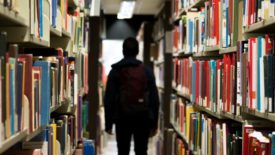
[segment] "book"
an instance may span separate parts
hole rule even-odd
[[[50,86],[51,82],[50,84],[51,79],[50,72],[50,63],[46,61],[35,61],[33,64],[33,66],[41,67],[42,74],[41,77],[41,88],[43,89],[43,93],[41,93],[41,126],[46,126],[50,121],[50,113],[49,111],[51,103],[51,98],[50,94],[51,90],[50,91],[51,85]],[[47,109],[49,110],[46,110]]]

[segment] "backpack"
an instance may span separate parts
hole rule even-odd
[[[147,116],[149,112],[148,95],[149,94],[148,87],[148,83],[145,71],[145,68],[143,64],[136,66],[131,66],[125,67],[120,69],[119,74],[119,88],[118,97],[119,113],[125,116]]]

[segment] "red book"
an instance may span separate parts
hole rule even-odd
[[[249,151],[248,152],[249,148],[249,144],[248,146],[249,142],[249,134],[253,132],[254,130],[252,125],[245,125],[243,128],[243,155],[248,155]]]
[[[227,112],[230,112],[231,106],[231,97],[230,99],[231,93],[230,89],[231,83],[231,79],[230,81],[231,73],[231,60],[230,55],[225,56],[227,57],[227,61],[226,68],[227,76],[226,74],[227,78],[226,76],[227,82],[227,92],[228,90],[227,95],[227,100],[226,98],[227,102]]]
[[[268,35],[265,35],[266,51],[266,55],[270,54],[272,48],[272,44],[270,39]]]
[[[25,70],[25,79],[26,79],[24,83],[25,87],[24,89],[24,93],[28,99],[29,103],[30,114],[29,119],[30,123],[29,121],[29,131],[32,132],[34,131],[32,130],[34,130],[32,125],[33,123],[32,118],[35,117],[31,114],[33,114],[32,108],[31,108],[33,104],[32,93],[32,86],[33,88],[32,81],[32,58],[33,58],[32,54],[22,54],[24,55],[20,55],[19,58],[25,59],[26,64],[25,67],[26,67]]]
[[[252,39],[251,37],[249,40],[248,38],[249,44],[248,59],[248,84],[249,82],[248,87],[249,91],[248,89],[249,95],[249,108],[252,108],[252,59],[253,55],[252,54],[253,52]]]
[[[217,12],[220,12],[220,7],[219,9],[220,4],[220,0],[213,0],[213,6],[214,22],[214,36],[216,39],[216,45],[219,45],[219,27],[220,29],[219,24],[220,26],[219,20],[220,16],[219,18],[219,13]]]
[[[200,73],[200,61],[197,61],[196,64],[196,100],[195,100],[197,105],[198,103],[199,105],[199,87],[200,75],[199,77]]]
[[[225,109],[227,109],[226,102],[226,93],[227,95],[226,88],[226,57],[224,54],[223,58],[223,62],[222,75],[222,96],[223,110],[224,112],[228,111]]]

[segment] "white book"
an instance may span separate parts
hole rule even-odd
[[[74,103],[76,106],[77,102],[77,93],[78,91],[77,92],[78,88],[78,83],[77,85],[78,81],[77,83],[78,79],[78,75],[76,74],[74,74],[74,82],[75,80],[74,85]]]
[[[260,94],[261,92],[260,97],[261,104],[260,111],[260,112],[264,113],[267,109],[267,103],[265,101],[265,95],[264,80],[264,68],[263,57],[261,57],[260,60],[260,90],[261,88]]]
[[[223,149],[222,148],[223,152],[223,155],[227,155],[227,141],[226,128],[226,123],[224,123],[222,124],[222,128],[223,132],[222,130],[223,137],[222,141],[223,139],[223,147],[222,145]]]
[[[258,73],[257,64],[257,59],[258,55],[257,52],[258,54],[257,50],[258,52],[257,47],[257,38],[255,43],[254,41],[252,44],[253,49],[251,50],[253,50],[252,65],[252,94],[253,92],[252,97],[252,105],[253,107],[251,108],[256,109],[257,107],[257,85],[258,81],[257,77]]]
[[[271,17],[275,16],[275,3],[271,3],[271,2],[270,0],[269,9],[269,16]]]
[[[23,108],[24,109],[23,112],[23,120],[24,118],[23,125],[23,129],[29,129],[29,124],[30,126],[29,122],[29,118],[30,116],[29,113],[30,115],[29,111],[30,113],[29,105],[29,101],[26,95],[24,95]]]

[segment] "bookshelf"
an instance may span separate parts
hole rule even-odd
[[[64,29],[62,29],[62,36],[69,38],[71,38],[71,34]]]
[[[1,22],[0,26],[28,26],[27,22],[21,15],[14,11],[9,9],[10,8],[4,7],[4,6],[0,4],[0,24]]]
[[[17,133],[8,139],[4,141],[0,148],[0,154],[4,152],[10,148],[17,143],[23,140],[27,135],[27,130],[23,130],[25,131],[22,131],[18,133]]]
[[[31,140],[43,131],[43,130],[47,127],[43,126],[41,127],[40,127],[37,129],[32,133],[27,135],[24,141],[30,141]]]
[[[243,108],[243,113],[248,115],[253,116],[257,118],[257,117],[263,119],[268,120],[274,122],[275,122],[275,114],[273,113],[263,113],[253,110],[250,109],[246,107]]]
[[[62,32],[58,31],[55,27],[54,29],[51,25],[50,30],[51,35],[55,36],[60,37],[62,36]]]
[[[226,54],[233,53],[237,51],[237,47],[235,46],[233,47],[225,48],[221,48],[219,52],[219,54]]]
[[[223,117],[228,119],[233,120],[240,123],[244,123],[244,118],[243,120],[242,116],[237,116],[233,114],[231,114],[227,112],[221,112],[221,116],[223,116]]]
[[[219,48],[215,48],[217,47],[213,48],[209,48],[211,49],[205,51],[205,52],[199,53],[195,53],[194,52],[193,57],[220,57],[219,50]]]
[[[220,113],[212,112],[211,110],[199,105],[195,104],[194,105],[195,109],[198,109],[196,110],[201,111],[207,113],[209,115],[218,119],[224,119],[224,118]]]
[[[88,49],[89,27],[84,10],[84,0],[76,1],[65,6],[65,1],[60,2],[61,8],[56,0],[56,5],[48,0],[42,0],[36,1],[32,0],[24,1],[19,0],[9,4],[12,6],[3,6],[7,4],[0,3],[0,43],[1,83],[7,84],[1,86],[0,109],[1,118],[0,137],[0,154],[9,154],[9,151],[25,151],[25,147],[13,147],[21,144],[26,145],[32,149],[41,149],[38,145],[30,146],[33,143],[40,143],[48,142],[48,146],[55,147],[55,140],[60,141],[60,151],[68,151],[63,154],[73,154],[74,150],[78,147],[78,142],[83,141],[82,126],[82,108],[83,96],[88,93],[87,84],[88,86]],[[56,135],[57,139],[53,139],[50,144],[44,137]],[[66,11],[71,4],[75,7],[73,14],[70,14]],[[9,67],[10,72],[3,72],[3,67]],[[74,148],[71,150],[63,150],[65,144],[68,149]],[[51,154],[57,154],[48,150],[47,152]],[[8,100],[2,96],[9,96]],[[76,32],[77,28],[82,30]],[[43,4],[43,8],[38,9],[37,6],[41,8]],[[28,9],[33,6],[33,9]]]
[[[171,75],[167,76],[172,84],[173,91],[165,90],[169,93],[170,101],[168,110],[170,114],[171,127],[178,136],[182,138],[183,142],[190,146],[192,142],[186,140],[189,134],[183,136],[178,132],[184,128],[197,129],[200,136],[206,133],[195,127],[199,121],[210,121],[215,138],[219,138],[218,132],[221,130],[235,139],[231,145],[217,146],[214,139],[209,139],[208,143],[204,141],[204,145],[216,145],[214,147],[226,147],[227,150],[231,150],[233,154],[241,154],[246,155],[251,146],[246,145],[248,142],[245,136],[252,138],[253,134],[244,135],[248,124],[253,126],[253,133],[263,134],[255,139],[265,138],[268,142],[268,145],[274,144],[274,140],[268,135],[273,135],[275,129],[263,127],[260,129],[254,126],[259,119],[264,124],[275,124],[274,95],[269,95],[267,92],[274,94],[275,90],[273,85],[274,77],[274,51],[275,41],[274,36],[275,14],[274,9],[266,6],[272,6],[275,4],[265,1],[262,6],[256,5],[256,1],[240,0],[232,1],[228,0],[196,1],[188,0],[184,1],[176,0],[172,0],[170,4],[171,8],[166,10],[170,13],[170,25],[164,30],[168,33],[172,35],[169,41],[166,37],[167,51],[173,51],[171,59],[166,58],[164,64],[172,70]],[[208,154],[214,154],[211,150],[207,149],[198,150],[198,154],[204,154],[207,150]],[[166,143],[173,142],[172,138],[168,136]],[[186,125],[188,118],[191,123],[189,127]],[[191,109],[190,116],[185,108]],[[207,133],[212,135],[212,131],[208,130]],[[210,15],[210,11],[218,13]],[[264,8],[266,12],[258,11]],[[224,130],[228,127],[231,131]],[[188,56],[184,53],[190,53]],[[266,63],[270,60],[270,64]]]
[[[274,16],[272,17],[267,18],[269,19],[265,19],[261,21],[245,27],[244,32],[245,33],[269,33],[274,32],[274,29],[273,28],[275,24],[275,18]]]

